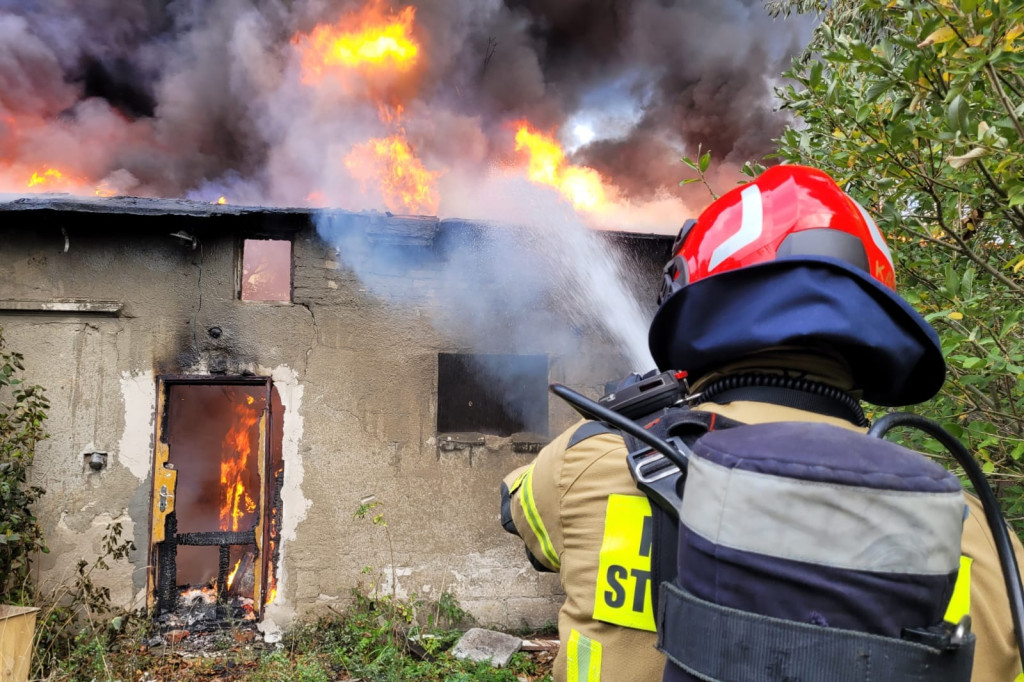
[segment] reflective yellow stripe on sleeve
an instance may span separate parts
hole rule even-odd
[[[533,533],[540,543],[544,555],[551,567],[557,570],[560,566],[559,558],[554,548],[535,503],[532,486],[534,469],[532,465],[525,473],[521,485],[520,503],[529,525]]]
[[[601,670],[602,647],[599,641],[586,637],[573,628],[566,646],[567,670],[567,682],[600,682]]]
[[[1015,682],[1024,682],[1024,672],[1023,672],[1017,676],[1014,681]]]
[[[514,494],[520,487],[524,479],[529,472],[532,468],[532,467],[525,470],[516,477],[511,486],[509,490],[509,494]]]
[[[971,569],[973,558],[961,555],[960,566],[953,592],[944,616],[946,622],[956,624],[965,616],[969,614],[970,610]]]

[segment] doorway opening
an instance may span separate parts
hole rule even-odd
[[[186,627],[195,632],[241,621],[259,621],[265,605],[275,598],[283,472],[280,398],[268,377],[188,377],[176,376],[159,378],[150,555],[149,601],[157,616],[173,627]]]

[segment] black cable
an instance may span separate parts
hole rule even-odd
[[[630,435],[653,448],[662,454],[674,464],[685,474],[688,467],[688,463],[685,457],[673,446],[659,437],[651,433],[632,420],[597,403],[565,386],[554,382],[549,387],[550,391],[569,403],[584,417],[607,423]]]
[[[1024,662],[1024,633],[1021,626],[1024,621],[1024,597],[1019,570],[1006,523],[999,508],[999,504],[980,466],[964,445],[934,421],[921,416],[907,413],[891,413],[877,420],[869,431],[869,435],[881,438],[891,429],[902,426],[912,426],[935,438],[951,453],[964,470],[983,506],[987,523],[992,531],[1010,603],[1015,639],[1020,657]]]

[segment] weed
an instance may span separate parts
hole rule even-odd
[[[141,621],[149,622],[148,618],[126,612],[110,617],[116,611],[112,604],[109,588],[97,585],[93,578],[94,571],[110,569],[107,560],[124,560],[136,547],[131,540],[122,540],[123,526],[115,522],[107,530],[102,542],[104,552],[91,563],[84,560],[78,562],[74,579],[70,584],[59,586],[40,599],[44,606],[39,614],[35,637],[34,676],[42,677],[56,670],[62,670],[73,679],[110,678],[106,655],[107,650],[118,636],[127,632],[136,636],[147,631]]]
[[[442,623],[446,623],[450,627],[457,627],[461,625],[469,619],[469,614],[462,608],[454,594],[449,591],[443,591],[439,598],[436,607],[435,623],[440,627]]]

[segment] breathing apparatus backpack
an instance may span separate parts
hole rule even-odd
[[[664,680],[726,682],[866,682],[870,680],[951,682],[970,681],[974,645],[969,616],[953,597],[960,561],[960,543],[966,508],[958,478],[920,454],[879,438],[894,425],[914,425],[937,437],[961,461],[983,504],[996,541],[1011,603],[1018,646],[1023,650],[1019,621],[1024,609],[1020,580],[1006,527],[981,470],[960,443],[933,423],[913,415],[888,415],[866,435],[831,425],[800,422],[745,425],[712,413],[676,406],[682,394],[678,376],[668,371],[593,402],[557,383],[550,388],[585,416],[608,424],[623,433],[629,451],[627,462],[639,489],[651,499],[654,525],[652,593],[657,615],[658,647],[668,659]]]

